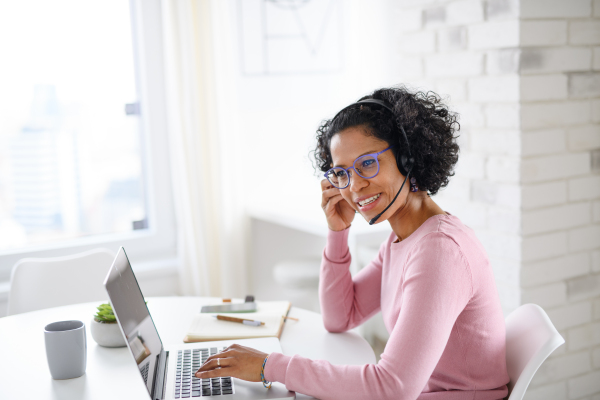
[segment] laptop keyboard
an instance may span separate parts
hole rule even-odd
[[[211,348],[207,348],[183,350],[178,350],[175,389],[175,398],[186,398],[195,397],[224,395],[233,393],[233,385],[231,377],[227,377],[204,379],[197,378],[194,374],[206,360],[210,356],[217,354],[218,350],[215,346]],[[221,350],[225,350],[224,346]]]

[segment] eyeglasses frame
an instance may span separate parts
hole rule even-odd
[[[378,158],[379,155],[394,147],[396,147],[393,145],[379,152],[375,153],[371,153],[362,155],[358,157],[353,161],[352,166],[348,168],[338,167],[334,167],[328,170],[323,176],[335,187],[339,189],[343,189],[347,188],[350,184],[351,180],[351,176],[349,172],[350,169],[354,169],[357,175],[358,175],[364,179],[371,179],[378,175],[380,168],[380,164]],[[377,163],[377,172],[372,176],[367,178],[362,175],[358,172],[354,166],[357,161],[362,158],[369,156],[373,156]],[[338,187],[329,180],[328,175],[333,169],[341,169],[345,171],[348,176],[348,182],[346,186],[342,187]]]

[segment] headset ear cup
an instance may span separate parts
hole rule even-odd
[[[415,162],[413,157],[410,157],[407,162],[406,166],[406,170],[409,172],[412,171]]]
[[[399,157],[399,161],[398,166],[401,173],[405,176],[407,175],[408,167],[407,169],[408,160],[407,156],[405,154],[401,154]]]

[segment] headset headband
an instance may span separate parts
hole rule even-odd
[[[373,99],[365,99],[351,104],[345,107],[336,114],[332,120],[334,120],[344,111],[350,108],[358,105],[369,104],[374,104],[383,107],[389,111],[393,114],[394,114],[392,107],[386,102],[381,100]]]

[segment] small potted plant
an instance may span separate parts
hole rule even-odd
[[[100,345],[106,347],[122,347],[126,346],[126,343],[117,322],[112,308],[109,303],[104,303],[97,307],[98,310],[91,323],[91,333],[94,340]]]

